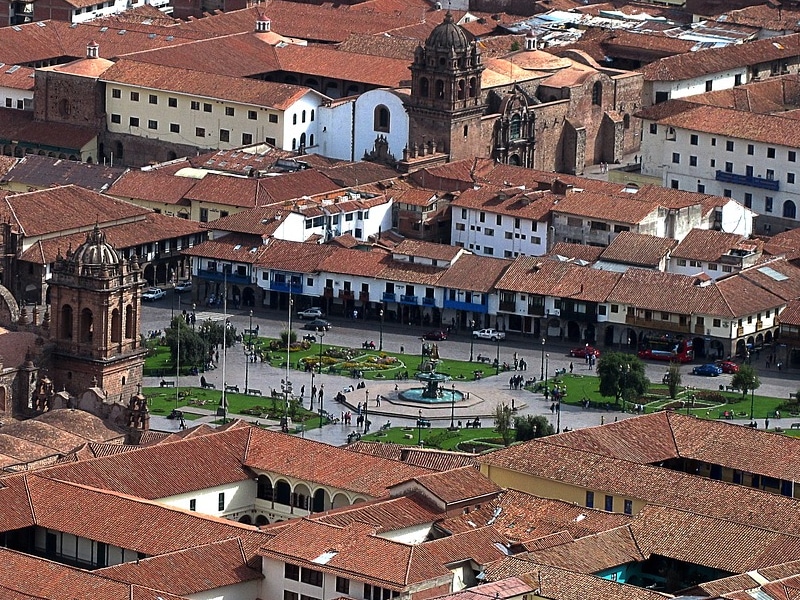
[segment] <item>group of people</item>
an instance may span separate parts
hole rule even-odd
[[[510,389],[518,390],[525,388],[525,379],[523,375],[513,375],[509,381],[509,385]]]

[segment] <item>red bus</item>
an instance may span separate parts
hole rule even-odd
[[[685,363],[690,362],[694,359],[693,348],[693,344],[691,339],[677,339],[669,337],[658,337],[647,339],[644,346],[638,353],[639,358],[646,359]]]

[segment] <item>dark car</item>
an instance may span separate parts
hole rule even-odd
[[[708,376],[715,377],[721,375],[723,371],[720,367],[714,364],[706,364],[697,366],[692,369],[692,374],[697,375]]]
[[[591,346],[587,345],[587,346],[580,347],[572,349],[569,353],[571,357],[584,358],[588,355],[593,356],[596,358],[600,356],[600,351],[595,348]]]
[[[331,326],[330,322],[326,320],[322,319],[314,319],[304,324],[303,328],[307,330],[316,330],[321,329],[325,331],[329,330]]]
[[[434,330],[426,333],[423,336],[425,340],[430,340],[439,341],[446,340],[447,336],[446,332],[439,330]]]
[[[728,374],[733,374],[738,373],[740,369],[739,365],[732,361],[726,361],[718,361],[717,366],[722,369],[722,372]]]

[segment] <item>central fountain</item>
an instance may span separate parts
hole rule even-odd
[[[435,372],[439,361],[437,344],[428,345],[426,343],[423,347],[423,356],[428,355],[430,359],[422,363],[419,370],[414,376],[418,381],[426,383],[424,388],[414,388],[400,392],[399,397],[403,400],[418,403],[434,404],[439,403],[450,403],[463,400],[464,394],[454,389],[450,390],[445,390],[442,385],[452,379],[449,375]]]

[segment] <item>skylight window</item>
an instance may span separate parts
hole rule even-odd
[[[789,277],[781,273],[770,267],[766,266],[758,268],[758,271],[766,275],[772,279],[776,281],[786,281]]]
[[[311,561],[317,564],[326,564],[336,556],[338,555],[338,550],[330,550],[323,553],[319,556]]]

